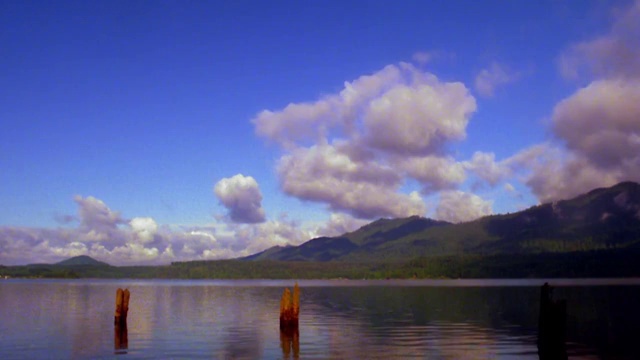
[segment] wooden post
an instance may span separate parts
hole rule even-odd
[[[114,344],[115,354],[125,354],[128,347],[128,340],[127,317],[129,305],[130,293],[128,289],[124,289],[118,288],[116,292],[114,323]]]
[[[295,282],[293,293],[292,303],[293,319],[295,319],[297,326],[299,315],[299,310],[300,294],[300,290],[297,282]]]
[[[126,324],[128,312],[129,305],[130,293],[128,289],[124,289],[118,288],[116,292],[115,306],[116,306],[115,310],[114,319],[114,325],[122,324]]]
[[[125,325],[126,323],[128,313],[129,305],[130,293],[128,289],[124,289],[123,293],[122,312],[122,318],[124,319]]]
[[[567,359],[566,346],[566,300],[553,301],[553,289],[547,282],[541,287],[540,298],[540,306],[538,330],[538,352],[540,360],[549,359]]]
[[[299,330],[298,326],[299,322],[300,302],[300,290],[297,282],[296,282],[293,289],[293,294],[287,287],[283,292],[280,304],[280,334],[281,346],[283,354],[283,358],[287,359],[291,357],[291,352],[293,352],[293,359],[299,359]]]
[[[122,309],[123,295],[123,290],[119,287],[116,292],[115,307],[114,321],[114,325],[116,325],[120,324],[121,318]]]
[[[280,304],[280,329],[292,329],[298,327],[299,312],[299,308],[300,290],[296,281],[294,288],[293,294],[291,294],[290,290],[286,287],[283,293]]]

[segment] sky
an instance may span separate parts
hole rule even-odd
[[[226,259],[249,255],[276,245],[296,245],[318,236],[332,236],[352,231],[372,220],[416,215],[458,223],[488,215],[519,211],[537,204],[566,199],[591,190],[625,181],[640,181],[640,0],[442,1],[336,1],[56,1],[0,0],[0,265],[50,263],[85,254],[112,264],[168,264],[173,261]]]

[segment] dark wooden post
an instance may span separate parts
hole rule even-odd
[[[280,329],[298,328],[299,311],[299,307],[300,291],[296,281],[294,288],[293,294],[291,294],[290,290],[286,287],[283,293],[280,304]]]
[[[124,289],[118,288],[116,292],[114,323],[114,347],[116,351],[116,354],[124,354],[126,349],[128,348],[128,339],[127,318],[129,306],[130,293],[128,289]]]
[[[291,357],[291,352],[293,352],[293,359],[299,359],[299,330],[300,294],[300,290],[296,281],[292,294],[287,287],[283,292],[280,304],[280,334],[281,346],[283,354],[283,358],[287,359]]]
[[[122,319],[124,319],[125,324],[126,324],[128,312],[129,307],[130,293],[128,289],[124,289],[123,293],[122,312]]]
[[[540,298],[540,303],[538,331],[538,352],[540,360],[551,359],[567,359],[566,346],[566,300],[553,301],[553,289],[547,282],[541,287]]]
[[[130,293],[128,289],[124,289],[118,288],[116,293],[115,306],[116,304],[114,319],[114,325],[121,324],[126,324],[128,312]]]

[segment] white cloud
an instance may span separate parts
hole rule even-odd
[[[640,27],[640,1],[636,0],[627,8],[615,14],[615,20],[609,33],[590,40],[579,42],[574,44],[561,54],[558,60],[558,65],[560,72],[565,78],[574,79],[587,74],[607,78],[636,78],[640,77]]]
[[[423,186],[422,193],[431,193],[447,189],[452,189],[464,182],[466,178],[466,174],[463,164],[457,162],[451,157],[427,156],[423,157],[405,157],[397,160],[397,167],[405,171],[407,175],[419,181]]]
[[[303,226],[286,218],[255,224],[218,223],[207,227],[170,229],[166,226],[159,226],[151,217],[134,217],[128,226],[124,226],[112,234],[115,238],[105,237],[80,225],[76,228],[41,229],[20,227],[0,227],[0,265],[15,265],[29,263],[53,263],[76,255],[87,255],[114,265],[143,265],[166,264],[172,261],[207,260],[232,258],[250,255],[275,245],[299,244],[312,238],[318,226]],[[93,197],[92,204],[101,204],[98,208],[109,208],[101,201]],[[93,241],[85,240],[94,235]],[[86,210],[82,203],[78,207]]]
[[[565,148],[548,144],[542,144],[526,149],[515,155],[508,161],[511,166],[529,169],[524,180],[541,202],[546,202],[573,197],[597,187],[611,186],[621,181],[640,181],[640,73],[640,1],[635,1],[632,5],[617,14],[610,32],[590,40],[574,44],[561,54],[559,61],[561,73],[567,77],[573,78],[586,75],[595,77],[589,84],[563,100],[554,107],[551,119],[552,134]]]
[[[258,135],[276,142],[287,148],[295,147],[296,142],[307,140],[316,141],[327,136],[328,131],[333,128],[349,132],[363,105],[390,86],[399,82],[402,77],[401,69],[393,65],[389,65],[373,75],[363,76],[352,82],[345,82],[343,90],[338,94],[326,96],[315,102],[297,103],[290,104],[280,111],[263,110],[252,121],[255,126],[255,130]]]
[[[280,177],[282,188],[286,193],[304,200],[315,201],[328,204],[330,209],[344,211],[361,218],[370,218],[388,216],[399,217],[426,213],[423,201],[417,193],[407,195],[396,192],[400,184],[400,179],[392,169],[373,162],[367,163],[355,163],[347,156],[338,152],[335,148],[329,145],[322,145],[299,149],[281,159],[278,166],[278,173]]]
[[[479,178],[485,181],[492,186],[494,186],[499,182],[512,174],[511,169],[504,163],[500,162],[496,162],[494,153],[488,153],[477,151],[473,155],[471,160],[464,162],[463,167],[471,171]]]
[[[586,158],[553,146],[549,144],[541,144],[524,150],[505,161],[515,169],[525,169],[524,181],[540,201],[544,203],[573,197],[599,187],[612,186],[623,179],[622,173],[615,171],[602,170],[595,166]]]
[[[371,75],[362,76],[352,82],[345,82],[344,89],[337,94],[328,95],[314,102],[291,104],[279,111],[262,111],[253,120],[258,135],[278,142],[289,149],[305,139],[320,139],[325,142],[331,134],[346,135],[351,142],[366,134],[369,144],[376,148],[388,149],[401,152],[421,152],[438,147],[443,141],[463,139],[465,135],[465,128],[470,116],[476,109],[475,100],[463,84],[456,82],[441,82],[435,75],[419,71],[412,64],[401,63],[397,65],[390,65]]]
[[[316,235],[313,237],[326,236],[339,236],[344,234],[350,232],[354,231],[370,222],[365,220],[355,218],[347,214],[337,213],[331,213],[329,221],[322,225],[316,230]]]
[[[345,82],[343,91],[328,95],[314,102],[291,104],[279,111],[262,111],[253,119],[257,134],[282,144],[285,153],[278,162],[278,173],[283,191],[302,200],[324,203],[332,210],[345,212],[360,218],[392,216],[424,215],[426,208],[418,192],[406,193],[400,191],[403,180],[410,177],[419,181],[426,193],[452,187],[465,180],[464,168],[446,155],[448,143],[464,139],[469,118],[476,109],[476,101],[462,83],[441,81],[432,74],[421,71],[411,64],[402,63],[390,65],[371,75],[362,76],[351,82]]]
[[[70,257],[82,255],[87,254],[88,250],[87,246],[83,243],[79,242],[71,242],[66,244],[62,247],[53,247],[49,249],[56,255],[63,257]]]
[[[142,243],[148,243],[154,240],[154,236],[158,230],[158,226],[154,219],[147,217],[137,217],[130,220],[129,224],[134,234],[134,238],[138,240]]]
[[[242,223],[256,223],[265,221],[265,214],[261,204],[262,200],[262,196],[258,184],[253,177],[238,174],[230,178],[223,178],[214,186],[214,192],[224,206],[228,209],[230,218],[233,222]]]
[[[93,241],[106,238],[117,237],[115,234],[118,232],[118,226],[127,222],[121,217],[119,212],[112,211],[103,201],[91,196],[84,198],[79,195],[75,195],[74,200],[78,205],[78,210],[80,222],[80,228],[86,231],[88,235],[85,239],[88,241]]]
[[[419,51],[413,54],[411,59],[415,63],[421,66],[425,66],[437,60],[451,60],[455,59],[455,53],[445,51],[441,50],[431,50],[429,51]]]
[[[588,159],[594,165],[603,169],[616,169],[623,168],[634,178],[640,177],[640,151],[640,85],[640,81],[606,80],[598,80],[581,89],[571,96],[558,104],[553,111],[553,128],[554,134],[564,141],[570,150]]]
[[[496,88],[506,85],[515,81],[520,77],[519,73],[512,71],[503,65],[493,62],[489,68],[481,70],[475,78],[475,90],[482,96],[487,97],[491,97],[494,95]]]
[[[289,104],[281,112],[273,112],[265,110],[258,114],[253,121],[256,126],[256,131],[259,135],[273,140],[285,146],[289,146],[296,140],[310,139],[315,140],[321,134],[316,131],[318,126],[323,122],[332,123],[336,116],[335,99],[325,99],[312,103]]]
[[[298,245],[314,237],[315,234],[312,228],[303,226],[296,222],[285,218],[281,218],[277,220],[270,220],[260,224],[250,225],[231,225],[229,229],[233,234],[228,235],[230,240],[235,245],[230,248],[234,250],[234,257],[248,256],[275,246]]]
[[[434,58],[434,54],[431,52],[423,51],[419,51],[421,52],[417,52],[412,55],[412,60],[418,64],[423,65],[425,65],[429,62]]]
[[[440,196],[440,201],[436,209],[436,219],[456,223],[470,221],[474,220],[480,217],[492,214],[492,201],[484,200],[477,195],[460,191],[443,191]]]
[[[370,102],[363,115],[363,119],[365,127],[365,139],[371,147],[394,153],[416,155],[424,155],[440,151],[447,141],[464,139],[466,135],[466,127],[470,116],[476,109],[476,104],[474,98],[470,96],[465,86],[460,83],[441,83],[434,77],[425,76],[426,80],[422,84],[400,85],[396,86]]]

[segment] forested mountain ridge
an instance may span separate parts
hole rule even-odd
[[[535,206],[516,213],[489,216],[465,223],[453,224],[415,216],[397,219],[379,219],[352,232],[335,237],[322,237],[310,240],[298,246],[275,248],[244,258],[246,260],[327,261],[364,261],[405,260],[415,257],[472,254],[490,255],[501,254],[522,254],[551,253],[610,249],[630,247],[640,247],[640,183],[624,182],[608,188],[596,189],[574,198]]]
[[[572,199],[539,205],[516,213],[489,216],[466,223],[454,224],[414,216],[400,219],[379,219],[352,232],[335,237],[322,237],[310,240],[298,246],[274,247],[245,258],[228,260],[194,261],[175,262],[170,265],[154,266],[111,266],[86,256],[75,257],[55,264],[36,264],[21,266],[0,267],[0,277],[130,278],[215,279],[300,279],[363,278],[376,279],[416,277],[421,278],[468,278],[639,277],[640,271],[640,184],[625,182],[609,188],[596,189]]]

